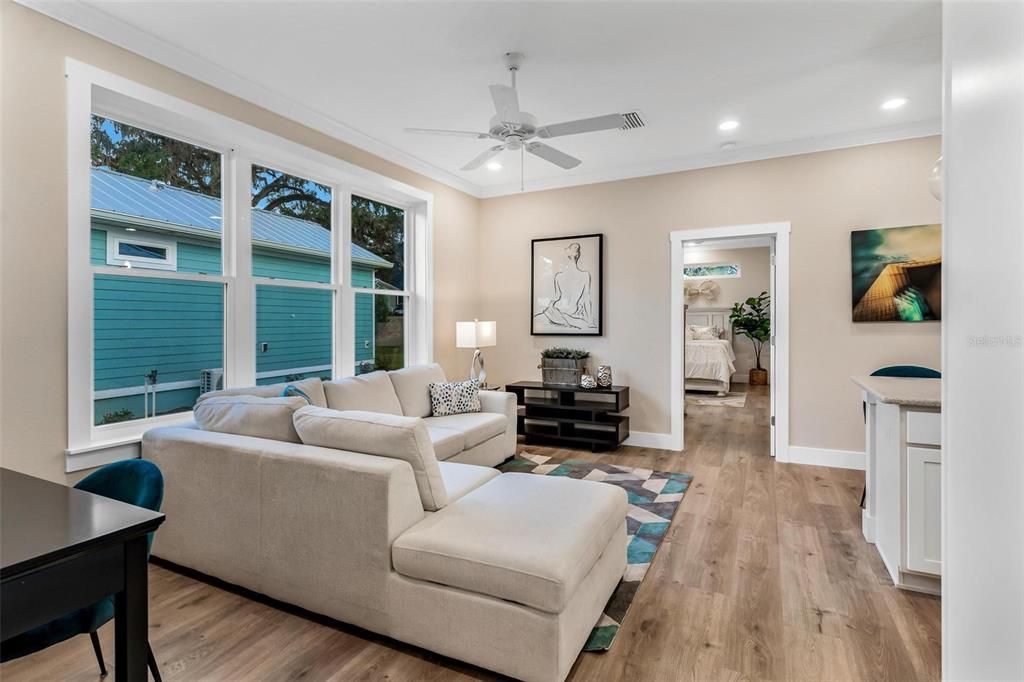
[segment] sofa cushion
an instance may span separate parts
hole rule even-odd
[[[308,405],[307,399],[300,397],[262,397],[247,395],[223,395],[205,399],[194,407],[194,416],[199,427],[203,430],[296,443],[301,442],[293,424],[293,416],[296,411]]]
[[[392,545],[392,559],[396,571],[408,577],[433,582],[523,604],[549,613],[560,613],[607,546],[614,533],[622,531],[628,500],[623,489],[603,483],[522,473],[505,473],[486,483],[405,531]]]
[[[499,471],[491,467],[447,462],[439,462],[438,466],[445,486],[449,504],[462,497],[500,475]]]
[[[324,382],[324,390],[326,397],[326,406],[332,409],[345,411],[349,410],[375,412],[402,416],[402,408],[387,372],[377,371],[371,373]]]
[[[504,433],[509,424],[508,418],[505,414],[486,413],[480,412],[427,418],[425,422],[429,428],[442,428],[458,431],[464,434],[465,438],[464,449],[469,449],[493,437]]]
[[[429,511],[440,509],[448,503],[444,484],[427,430],[421,419],[373,412],[357,411],[343,411],[307,406],[294,413],[294,424],[301,441],[306,444],[405,460],[412,466],[423,508]]]
[[[428,433],[434,448],[435,455],[438,460],[446,460],[451,457],[460,453],[465,449],[465,435],[460,431],[438,427],[431,427],[428,423],[427,427]]]
[[[431,413],[431,403],[429,389],[429,383],[445,383],[446,379],[443,369],[437,364],[428,364],[412,366],[389,372],[390,377],[402,409],[402,415],[416,417],[429,417]]]
[[[197,405],[211,398],[228,396],[247,395],[261,397],[280,397],[284,389],[289,385],[294,387],[309,397],[313,405],[323,407],[328,405],[325,394],[322,380],[316,376],[298,381],[248,387],[224,389],[201,394],[197,400]]]

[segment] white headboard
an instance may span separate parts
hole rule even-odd
[[[688,307],[685,311],[685,325],[708,326],[713,325],[725,330],[722,338],[728,340],[732,340],[732,326],[729,316],[731,309],[725,308],[698,308]]]

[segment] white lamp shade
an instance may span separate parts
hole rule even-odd
[[[461,348],[478,348],[496,346],[496,321],[473,321],[457,321],[456,326],[456,347]]]

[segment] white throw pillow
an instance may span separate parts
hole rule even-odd
[[[295,443],[301,442],[293,423],[293,413],[309,404],[303,397],[262,397],[247,395],[223,395],[205,399],[194,407],[194,417],[200,428],[204,430]]]
[[[687,328],[691,331],[691,340],[713,340],[720,339],[723,330],[716,326],[705,326],[691,325]]]
[[[294,412],[294,426],[303,443],[307,444],[404,460],[412,466],[423,508],[428,511],[435,511],[447,505],[447,494],[428,431],[421,418],[360,411],[343,411],[307,406]]]
[[[481,406],[479,395],[479,381],[472,380],[457,382],[429,383],[429,392],[431,404],[431,414],[435,417],[459,414],[481,412]]]

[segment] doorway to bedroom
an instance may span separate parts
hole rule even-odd
[[[780,344],[780,312],[788,308],[788,285],[780,286],[779,260],[784,260],[788,280],[788,224],[716,228],[673,233],[673,308],[673,333],[674,373],[679,379],[674,382],[673,435],[678,427],[678,437],[699,435],[701,442],[724,442],[737,437],[755,441],[753,451],[774,457],[788,441],[779,427],[786,427],[788,400],[788,357],[779,356],[788,343]],[[787,258],[780,259],[780,241],[787,251]]]

